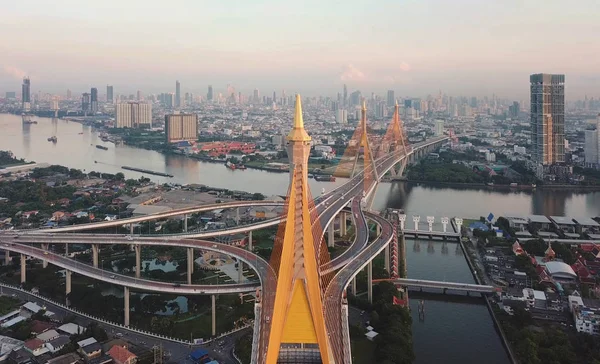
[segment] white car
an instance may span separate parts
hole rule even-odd
[[[129,235],[125,238],[129,241],[132,241],[133,239],[134,238],[130,235]]]

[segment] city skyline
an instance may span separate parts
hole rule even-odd
[[[181,80],[183,91],[205,94],[207,85],[235,84],[238,91],[248,94],[255,88],[270,92],[285,89],[291,94],[299,92],[308,96],[335,95],[345,83],[352,90],[382,94],[391,88],[398,95],[428,95],[440,89],[450,95],[492,95],[517,99],[528,98],[528,74],[541,72],[565,74],[569,81],[566,99],[580,99],[587,95],[597,97],[600,79],[596,72],[595,57],[600,51],[600,43],[595,36],[600,30],[594,16],[598,3],[586,0],[575,8],[558,2],[494,3],[480,4],[470,0],[452,3],[434,1],[391,3],[376,5],[363,1],[354,1],[342,7],[310,2],[301,9],[290,5],[272,2],[224,4],[183,2],[165,17],[163,8],[150,4],[141,7],[134,2],[119,5],[120,12],[114,12],[113,1],[86,6],[75,2],[61,6],[60,12],[42,1],[33,6],[14,3],[5,5],[0,18],[0,31],[20,37],[5,37],[0,49],[5,56],[0,67],[1,92],[18,90],[24,76],[30,76],[36,90],[51,93],[63,93],[65,89],[87,90],[95,86],[110,84],[123,92],[134,93],[138,90],[154,94],[173,89],[173,80]],[[356,27],[353,18],[371,26]],[[170,57],[179,52],[185,57]]]

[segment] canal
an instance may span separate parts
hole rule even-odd
[[[102,142],[97,131],[78,123],[37,117],[38,124],[22,125],[20,116],[0,114],[0,149],[12,151],[17,157],[91,171],[111,173],[123,172],[128,178],[139,178],[143,174],[121,169],[122,164],[172,174],[174,178],[147,176],[157,182],[199,183],[217,187],[263,193],[268,195],[286,195],[289,179],[288,175],[255,170],[232,171],[219,164],[204,163],[181,156],[166,156],[156,152]],[[587,217],[600,216],[600,192],[551,191],[545,190],[510,192],[468,189],[431,187],[401,183],[380,183],[372,208],[379,210],[387,207],[405,210],[408,215],[421,215],[421,227],[425,228],[425,216],[436,216],[435,230],[441,229],[440,220],[441,216],[475,218],[493,213],[497,216],[508,214],[522,215],[535,214]],[[413,336],[417,363],[508,363],[507,357],[486,307],[481,299],[458,299],[438,295],[424,298],[426,313],[424,322],[413,316]],[[407,241],[408,276],[416,278],[472,283],[472,278],[462,252],[455,243],[449,243],[444,247],[441,242],[433,242],[431,246],[425,241]],[[324,188],[328,190],[343,183],[342,179],[330,183],[311,180],[309,185],[315,197]],[[58,143],[49,143],[46,138],[57,135]],[[97,149],[95,144],[107,145],[108,151]],[[415,314],[418,298],[410,302]]]

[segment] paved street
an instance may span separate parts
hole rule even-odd
[[[73,314],[77,316],[76,322],[82,326],[86,326],[93,321],[98,323],[110,336],[115,336],[121,332],[122,338],[135,344],[150,349],[154,346],[162,345],[164,353],[169,356],[165,362],[182,363],[191,363],[188,357],[192,350],[190,346],[156,338],[117,327],[92,320],[35,297],[28,294],[12,288],[2,287],[0,294],[9,296],[14,295],[24,301],[29,301],[34,302],[41,306],[46,306],[48,310],[54,312],[56,320],[61,320],[69,314]],[[242,329],[242,331],[217,341],[217,344],[207,345],[203,347],[209,351],[209,355],[220,363],[229,364],[237,364],[231,353],[235,344],[235,339],[247,331]],[[218,343],[222,343],[221,347]]]

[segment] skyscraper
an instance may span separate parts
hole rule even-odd
[[[343,106],[344,108],[348,107],[348,93],[346,84],[344,84],[343,89]]]
[[[122,128],[127,127],[129,128],[138,127],[142,125],[147,125],[151,127],[152,123],[152,105],[140,102],[128,102],[126,103],[119,103],[116,105],[115,114],[116,118],[115,125],[116,128]]]
[[[530,78],[531,116],[532,159],[540,165],[551,165],[557,163],[563,163],[565,160],[565,128],[564,119],[565,97],[564,93],[565,83],[565,76],[560,74],[532,74]]]
[[[180,83],[177,79],[176,83],[175,102],[175,107],[181,107],[181,94]]]
[[[91,112],[92,114],[96,114],[98,111],[98,93],[97,88],[91,88]]]
[[[22,90],[22,106],[24,110],[29,110],[31,105],[31,87],[30,80],[27,76],[23,79]]]
[[[173,114],[165,116],[165,132],[167,143],[182,141],[197,141],[198,121],[197,114]]]
[[[387,93],[387,106],[389,107],[393,107],[395,104],[395,94],[393,90],[388,90]]]
[[[113,86],[111,85],[107,85],[107,103],[111,103],[110,104],[114,103]]]
[[[212,85],[209,85],[208,88],[207,99],[208,101],[212,101],[213,99],[213,89]]]
[[[88,93],[83,93],[82,96],[82,111],[86,116],[89,111],[90,111],[90,94]]]
[[[254,89],[253,94],[253,101],[254,103],[258,103],[260,100],[259,90],[258,89]]]
[[[590,129],[585,130],[585,145],[584,149],[585,157],[585,164],[589,167],[598,167],[600,164],[600,140],[599,136],[600,130],[600,113],[596,119],[595,126],[590,124]]]
[[[442,136],[444,133],[444,121],[442,120],[436,120],[435,123],[435,132],[434,130],[435,136]]]

